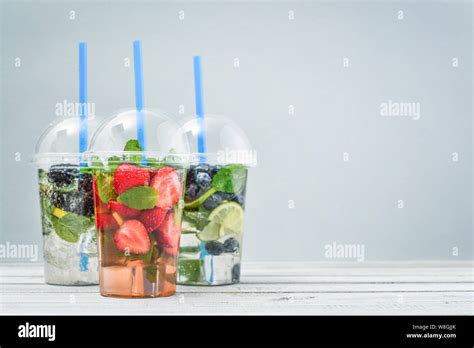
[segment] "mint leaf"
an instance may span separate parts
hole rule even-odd
[[[55,216],[52,216],[51,219],[53,227],[57,235],[62,239],[66,241],[71,243],[75,243],[79,241],[80,235],[88,230],[93,224],[92,219],[84,216],[79,215],[74,213],[68,212],[63,217],[59,218]]]
[[[140,145],[138,140],[134,139],[129,139],[131,140],[128,140],[124,148],[124,151],[129,152],[139,152],[143,151],[142,147]],[[138,155],[127,155],[130,157],[126,160],[132,164],[136,164],[138,165],[142,163],[142,158],[144,157],[140,154],[136,154]]]
[[[115,200],[117,196],[113,183],[114,179],[113,175],[103,172],[98,172],[95,177],[96,179],[98,194],[101,201],[107,204],[111,200]]]
[[[129,189],[117,197],[117,202],[124,204],[128,207],[135,209],[142,210],[154,208],[157,204],[159,195],[157,190],[152,187],[146,186],[137,186]]]
[[[80,167],[80,169],[79,169],[81,173],[86,174],[93,174],[94,170],[93,168],[89,167]]]
[[[140,145],[138,140],[134,139],[129,139],[131,140],[128,140],[124,148],[124,151],[143,151],[142,147]]]
[[[183,218],[187,221],[195,226],[198,230],[202,230],[209,222],[208,218],[209,214],[209,212],[197,211],[186,211]]]
[[[40,184],[40,201],[41,213],[42,231],[44,235],[49,234],[51,230],[52,226],[51,216],[53,208],[50,202],[50,192],[47,185]]]
[[[224,167],[217,172],[213,178],[212,182],[212,186],[218,191],[230,193],[240,193],[244,189],[246,182],[246,176],[247,170],[245,166],[238,164],[233,164]]]
[[[153,264],[154,265],[151,265],[144,267],[145,275],[146,279],[151,283],[156,283],[157,281],[157,270],[158,270],[157,266]]]
[[[80,168],[80,172],[86,174],[92,174],[98,169],[103,167],[103,163],[102,162],[98,156],[91,156],[91,161],[90,166],[84,167],[81,166]]]
[[[123,162],[121,158],[117,156],[113,156],[109,158],[108,159],[108,167],[111,171],[115,171],[119,164]]]

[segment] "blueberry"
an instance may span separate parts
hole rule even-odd
[[[50,199],[51,205],[54,207],[60,208],[64,208],[65,202],[65,194],[61,192],[53,191],[51,194]]]
[[[206,190],[209,188],[210,188],[212,180],[209,174],[204,172],[199,172],[196,177],[196,182],[199,187]]]
[[[50,167],[48,174],[48,180],[53,184],[60,186],[66,186],[72,184],[79,173],[79,167],[75,165],[67,164],[57,164],[59,165],[54,165]]]
[[[244,207],[245,201],[245,199],[243,195],[242,194],[239,194],[235,195],[232,199],[232,201],[237,203],[243,207]]]
[[[92,192],[93,188],[93,182],[92,175],[88,174],[82,174],[82,173],[79,175],[78,186],[79,191],[88,192]]]
[[[217,241],[211,241],[206,243],[205,248],[208,254],[215,256],[217,256],[223,253],[224,252],[224,248],[223,244]]]
[[[239,242],[234,238],[230,238],[226,240],[223,245],[224,247],[224,251],[227,252],[234,252],[238,250],[239,246]]]
[[[232,201],[234,199],[235,195],[234,193],[220,192],[216,193],[220,195],[219,196],[223,199],[221,200]]]
[[[196,166],[192,165],[187,172],[187,176],[186,180],[187,184],[192,183],[194,183],[196,178],[196,172],[195,167]]]
[[[84,201],[83,209],[82,210],[83,214],[82,215],[90,217],[94,216],[94,202],[93,193],[88,193],[85,198]]]
[[[199,188],[196,183],[192,183],[188,185],[187,184],[185,195],[186,199],[190,200],[194,200],[197,196]]]
[[[219,165],[216,165],[211,167],[210,172],[211,176],[213,176],[223,167]]]
[[[235,282],[239,282],[240,280],[240,264],[235,264],[232,269],[232,281]]]
[[[218,194],[215,193],[212,195],[207,199],[202,204],[204,208],[208,210],[212,210],[216,208],[218,205],[222,203],[222,199],[221,198]]]
[[[86,193],[82,192],[74,192],[60,193],[60,192],[52,195],[52,201],[53,205],[57,207],[76,214],[86,216],[93,216],[94,212],[94,207],[93,194],[90,192]]]

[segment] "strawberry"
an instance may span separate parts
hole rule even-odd
[[[104,230],[108,230],[115,229],[119,227],[117,222],[115,218],[111,214],[107,213],[97,213],[96,216],[96,225],[97,229]]]
[[[149,233],[150,233],[157,229],[163,221],[166,215],[167,211],[161,208],[157,207],[154,207],[156,208],[146,210],[145,209],[140,217],[140,220],[144,225]]]
[[[150,186],[154,187],[159,193],[159,198],[157,206],[163,208],[169,208],[176,204],[179,200],[181,196],[181,192],[182,188],[178,175],[175,169],[170,167],[166,167],[159,169],[151,181]]]
[[[114,186],[117,193],[121,194],[127,190],[132,187],[140,186],[144,186],[149,184],[150,177],[150,173],[147,169],[141,168],[137,166],[129,164],[120,164],[115,171],[114,176]]]
[[[174,214],[171,212],[167,214],[167,215],[158,230],[157,237],[157,241],[160,246],[164,248],[169,249],[178,248],[181,230],[180,226],[177,226],[175,222]]]
[[[140,215],[141,211],[136,209],[130,208],[123,204],[119,203],[115,201],[109,201],[109,203],[108,208],[113,211],[118,213],[121,216],[127,218],[132,218],[137,216]]]
[[[117,249],[123,252],[128,252],[132,254],[145,254],[149,251],[150,247],[150,240],[147,231],[145,227],[140,221],[136,220],[128,220],[115,232],[114,239]]]

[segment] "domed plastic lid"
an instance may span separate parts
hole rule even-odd
[[[148,110],[143,110],[139,112],[135,110],[129,110],[119,113],[108,118],[97,128],[92,137],[89,149],[89,156],[104,161],[111,157],[116,156],[136,155],[136,151],[140,151],[145,158],[148,156],[162,160],[166,158],[167,162],[183,163],[189,161],[189,147],[181,131],[179,123],[162,112],[156,112]],[[135,146],[129,147],[130,143],[138,144],[139,148]],[[139,142],[129,142],[136,139]]]
[[[203,119],[199,119],[195,116],[185,118],[181,120],[182,126],[182,131],[190,146],[190,151],[194,162],[200,161],[210,164],[218,164],[222,165],[229,164],[242,164],[250,167],[256,165],[257,161],[256,151],[252,149],[251,145],[247,137],[241,128],[234,122],[227,117],[215,115],[206,115]]]
[[[79,117],[64,117],[58,118],[48,126],[42,134],[37,142],[33,159],[33,163],[41,166],[58,163],[64,163],[79,164],[81,160],[80,145],[80,137],[81,121]],[[99,123],[96,116],[90,116],[86,118],[88,134],[90,135],[97,127]],[[84,140],[87,142],[87,138]]]

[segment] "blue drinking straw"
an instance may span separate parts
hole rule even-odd
[[[143,76],[142,57],[142,46],[140,40],[135,40],[133,43],[134,67],[135,79],[135,98],[137,114],[137,135],[138,141],[144,152],[145,150],[145,131],[143,110],[144,100]]]
[[[84,42],[80,42],[79,45],[79,114],[80,118],[79,141],[79,150],[81,154],[87,151],[88,143],[88,114],[87,101],[88,97],[87,92],[87,44]],[[81,157],[81,166],[85,165]]]
[[[87,102],[88,98],[87,91],[87,44],[84,42],[80,42],[79,45],[79,114],[80,118],[79,139],[79,150],[81,154],[88,150],[88,111]],[[81,243],[80,258],[80,271],[87,271],[89,262],[88,254],[83,252],[83,243]],[[80,163],[81,167],[87,166],[87,164],[81,156]]]
[[[200,163],[206,162],[206,145],[204,121],[204,105],[203,96],[202,77],[201,56],[193,56],[194,72],[195,96],[196,113],[198,124],[198,130],[197,143]]]
[[[202,83],[202,75],[201,56],[194,56],[193,59],[194,73],[195,95],[196,114],[197,118],[198,128],[197,142],[198,150],[199,162],[203,163],[207,162],[206,155],[205,157],[206,149],[206,141],[205,134],[203,90]],[[209,282],[212,284],[214,281],[214,256],[210,254],[210,271]],[[201,248],[200,259],[203,260],[208,254],[205,247],[205,243],[201,241]]]

